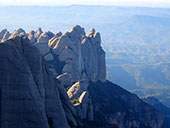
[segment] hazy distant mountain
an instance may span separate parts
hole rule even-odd
[[[0,29],[7,28],[12,32],[16,27],[22,27],[26,30],[30,30],[33,28],[35,29],[40,26],[45,30],[50,30],[56,33],[60,30],[63,32],[72,26],[76,24],[81,24],[87,29],[91,28],[92,26],[96,28],[96,30],[101,32],[103,45],[102,45],[106,52],[106,59],[108,79],[136,93],[141,96],[153,95],[160,99],[164,103],[170,106],[170,88],[170,66],[170,9],[166,8],[128,7],[100,6],[88,6],[75,5],[71,6],[42,7],[35,6],[17,7],[16,6],[4,7],[0,7],[1,10],[5,10],[0,12],[1,19],[0,22]]]

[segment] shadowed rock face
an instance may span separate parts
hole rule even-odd
[[[141,99],[145,102],[149,104],[154,108],[157,110],[159,110],[164,116],[164,120],[162,128],[169,128],[170,126],[170,108],[162,104],[157,98],[150,96],[148,97],[142,97]]]
[[[89,95],[91,98],[94,109],[94,121],[96,124],[92,124],[92,128],[95,128],[98,123],[99,128],[162,128],[163,118],[162,114],[156,110],[154,109],[149,105],[141,101],[136,95],[131,93],[116,85],[108,81],[104,82],[106,83],[96,82],[98,83],[90,82],[88,90],[89,91]]]
[[[7,29],[3,29],[0,33],[0,40],[4,40],[9,38],[10,34],[8,30]]]
[[[46,65],[45,61],[36,47],[31,44],[29,40],[25,37],[16,37],[11,39],[4,42],[0,43],[0,89],[1,107],[0,111],[1,115],[0,122],[0,127],[3,128],[31,128],[29,127],[36,128],[70,128],[69,124],[67,119],[74,121],[73,117],[71,117],[72,112],[69,103],[66,93],[63,88],[59,86],[58,82],[54,81]],[[62,103],[61,98],[63,101]]]

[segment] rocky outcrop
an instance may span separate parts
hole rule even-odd
[[[73,108],[71,105],[67,95],[63,87],[61,87],[57,81],[53,79],[51,74],[48,69],[46,64],[38,49],[30,43],[30,41],[25,37],[16,37],[11,39],[4,42],[0,43],[0,94],[0,105],[1,109],[0,127],[5,128],[25,128],[29,127],[38,128],[70,128],[69,124],[76,125],[76,122],[73,115]]]
[[[70,89],[68,90],[68,94],[71,100],[75,101],[75,99],[89,99],[87,100],[82,100],[76,106],[76,113],[83,119],[87,118],[91,120],[93,119],[93,107],[90,98],[88,98],[88,92],[87,90],[89,81],[95,81],[93,82],[100,81],[105,82],[106,80],[105,53],[101,46],[101,39],[100,34],[93,29],[86,35],[84,30],[85,29],[76,24],[70,31],[63,34],[63,36],[61,32],[54,34],[50,31],[44,32],[39,28],[35,31],[30,31],[27,35],[32,44],[35,44],[39,49],[41,53],[44,57],[48,65],[49,70],[53,73],[53,77],[55,77],[60,80],[63,86],[70,86]],[[14,37],[14,36],[22,34],[22,35],[26,35],[25,31],[21,28],[16,30],[11,34],[10,38]]]
[[[18,35],[26,35],[31,42],[32,43],[37,45],[37,47],[47,47],[44,49],[51,49],[51,53],[43,51],[45,50],[40,48],[40,52],[45,53],[43,55],[51,54],[48,56],[53,56],[57,57],[57,61],[60,63],[65,64],[60,67],[59,68],[60,72],[56,71],[56,69],[54,69],[50,68],[54,71],[53,73],[58,75],[65,76],[64,74],[68,73],[67,74],[70,78],[72,82],[76,82],[75,81],[84,79],[92,81],[100,81],[105,82],[106,80],[106,74],[105,57],[105,53],[102,48],[101,45],[101,41],[100,34],[97,32],[96,34],[94,29],[91,29],[89,33],[86,35],[84,30],[85,29],[76,24],[70,31],[63,34],[63,36],[61,32],[55,34],[55,35],[51,32],[50,31],[46,32],[43,32],[41,28],[39,28],[35,31],[30,31],[27,35],[26,32],[21,28],[17,29],[10,35],[8,31],[5,28],[0,34],[0,39],[5,39],[12,38]],[[6,37],[1,37],[5,35],[6,34]],[[45,44],[40,44],[42,43],[47,43]],[[48,46],[46,45],[48,42]]]
[[[51,47],[56,55],[58,56],[59,61],[66,63],[63,67],[62,72],[63,73],[67,72],[71,77],[72,81],[75,81],[84,79],[92,81],[100,81],[105,82],[106,80],[106,76],[105,57],[105,53],[101,47],[101,40],[100,35],[99,33],[95,33],[95,31],[93,28],[86,36],[84,29],[77,25],[73,27],[70,31],[71,32],[67,32],[62,36],[56,37],[49,41],[49,47]]]
[[[3,29],[0,33],[0,40],[5,40],[9,38],[10,34],[8,30],[7,29]]]
[[[55,36],[49,40],[48,46],[51,48],[48,51],[43,53],[44,56],[50,56],[46,58],[47,62],[54,73],[57,74],[56,76],[61,82],[63,86],[67,85],[68,90],[67,93],[73,104],[75,108],[77,117],[83,120],[93,121],[97,124],[102,128],[106,127],[117,127],[126,128],[135,127],[139,128],[143,127],[149,127],[153,128],[156,127],[161,128],[163,118],[159,112],[156,112],[149,106],[140,101],[138,97],[123,90],[116,86],[113,92],[113,88],[111,87],[109,95],[107,93],[104,95],[97,92],[93,96],[93,92],[90,88],[89,80],[95,83],[99,80],[102,85],[107,87],[108,82],[106,82],[106,76],[105,53],[101,46],[101,39],[100,34],[93,29],[91,29],[89,33],[86,35],[84,29],[77,25],[73,27],[70,31],[63,34],[59,36]],[[55,60],[57,60],[57,64],[59,69],[53,66]],[[86,124],[84,125],[87,127],[93,127]],[[116,97],[115,100],[111,100],[112,97]],[[104,105],[109,106],[102,109]],[[148,114],[142,115],[144,111]],[[117,102],[119,106],[114,106]],[[128,104],[125,108],[124,104]],[[154,114],[155,118],[151,118]],[[104,120],[104,124],[100,124]],[[111,112],[110,109],[114,109]],[[104,86],[103,91],[105,92]],[[53,60],[51,57],[52,54]],[[115,90],[119,90],[118,92]],[[111,95],[111,91],[113,94]],[[96,105],[96,101],[98,102]]]
[[[34,44],[35,43],[37,43],[37,41],[43,32],[41,28],[39,28],[35,31],[33,31],[33,30],[29,32],[27,36],[29,37],[27,38],[31,41],[30,42]]]
[[[0,49],[10,49],[8,50],[2,50],[3,55],[8,59],[0,58],[1,59],[5,60],[0,66],[0,70],[2,74],[6,71],[12,71],[12,73],[7,73],[1,78],[7,86],[5,87],[0,83],[2,89],[1,90],[3,98],[7,97],[7,99],[0,101],[5,105],[6,105],[8,98],[12,104],[18,103],[16,109],[9,108],[9,110],[18,113],[18,108],[21,108],[21,118],[18,114],[13,114],[17,121],[27,121],[33,125],[41,127],[56,127],[64,128],[77,126],[77,123],[82,125],[82,127],[97,128],[130,128],[134,127],[139,128],[161,128],[162,126],[163,118],[161,114],[150,106],[142,101],[135,95],[106,80],[106,74],[105,53],[101,46],[101,38],[99,33],[92,29],[86,34],[83,28],[76,24],[70,31],[63,34],[60,32],[54,35],[52,32],[44,32],[39,28],[38,30],[29,32],[26,36],[32,41],[28,43],[28,39],[18,37],[10,40],[0,45]],[[13,90],[10,90],[10,94],[15,96],[11,97],[8,97],[8,93],[2,90],[9,90],[12,84],[6,82],[5,80],[14,83]],[[22,30],[18,30],[11,34],[11,38],[17,35],[25,35]],[[8,115],[12,114],[7,109],[3,107],[2,110]],[[31,43],[35,45],[38,48],[45,60],[44,61],[37,49],[31,45]],[[3,119],[3,125],[6,126],[5,122],[7,117],[4,112]],[[24,104],[19,103],[20,98],[24,100]],[[28,101],[32,107],[27,107]],[[35,112],[32,116],[32,108]],[[75,119],[81,119],[81,123]],[[28,115],[24,116],[25,111]],[[39,117],[35,122],[33,120]],[[45,122],[41,126],[41,122]],[[35,117],[30,119],[30,116]],[[22,97],[18,96],[19,93]],[[22,127],[25,125],[23,122]],[[21,93],[20,90],[24,90]],[[65,91],[66,88],[67,94]],[[70,98],[71,102],[68,99]]]
[[[84,30],[85,29],[76,24],[70,31],[63,34],[64,35],[55,36],[49,40],[48,46],[51,48],[54,55],[57,56],[58,62],[58,63],[62,63],[62,65],[60,69],[60,72],[54,73],[59,75],[57,77],[61,82],[64,85],[70,86],[69,90],[67,92],[74,105],[76,106],[77,116],[81,118],[82,119],[86,119],[93,120],[93,106],[91,102],[91,100],[88,96],[88,92],[87,88],[88,88],[89,81],[93,81],[95,82],[99,81],[104,82],[106,81],[106,74],[105,57],[105,53],[102,48],[101,45],[101,38],[99,33],[95,33],[95,29],[91,29],[89,33],[86,35]],[[81,99],[87,99],[85,100],[79,100]],[[56,70],[55,68],[53,71]]]
[[[21,28],[16,29],[12,34],[11,34],[9,38],[13,38],[18,35],[26,35],[26,32]]]
[[[28,35],[28,39],[29,39],[31,43],[35,43],[37,40],[37,38],[35,36],[35,30],[34,32],[33,30],[29,32]]]
[[[39,37],[37,41],[37,43],[41,43],[44,42],[48,43],[48,41],[55,35],[51,32],[49,31],[47,32],[43,32]]]
[[[80,97],[77,98],[77,102],[78,103],[74,104],[76,109],[77,115],[80,119],[85,119],[91,121],[95,120],[94,119],[93,110],[93,105],[90,98],[89,99],[89,95],[88,91],[83,91],[80,96]],[[73,101],[76,99],[72,100]]]
[[[38,28],[35,33],[34,36],[37,40],[43,32],[41,28]]]
[[[67,93],[70,99],[74,105],[76,109],[76,115],[81,119],[93,120],[93,106],[90,98],[88,92],[88,88],[89,82],[86,80],[81,80],[83,81],[79,81],[74,84],[68,89]]]
[[[99,33],[95,33],[95,31],[93,28],[87,35],[87,37],[83,39],[82,43],[81,41],[82,47],[82,55],[84,62],[85,67],[85,71],[87,75],[88,78],[92,81],[98,81],[105,82],[106,80],[106,70],[105,57],[105,53],[101,46],[101,38]]]
[[[79,81],[77,82],[71,86],[67,92],[68,95],[71,100],[74,98],[79,98],[85,90],[86,91],[87,91],[88,83],[88,81]]]

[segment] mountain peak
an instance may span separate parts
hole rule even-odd
[[[12,38],[19,35],[26,35],[26,32],[21,28],[16,29],[12,34],[11,34],[9,38]]]
[[[88,37],[92,37],[95,33],[95,29],[93,28],[91,28],[87,35]]]

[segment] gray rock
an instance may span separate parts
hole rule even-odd
[[[66,85],[70,85],[72,79],[70,75],[71,74],[65,73],[62,74],[58,76],[57,75],[57,80],[58,78],[61,82],[61,85],[64,85],[62,86]]]
[[[10,34],[8,30],[7,29],[3,29],[0,33],[0,40],[4,40],[9,38]]]
[[[35,43],[37,40],[37,38],[35,38],[35,31],[30,31],[28,34],[28,39],[29,39],[31,43]]]
[[[4,35],[2,39],[3,40],[7,40],[10,36],[11,35],[8,30]]]
[[[86,81],[79,81],[75,83],[75,84],[70,87],[70,88],[67,92],[68,95],[71,100],[74,98],[79,98],[80,102],[84,96],[85,95],[82,95],[84,92],[85,91],[87,90],[88,85],[88,81],[84,80]],[[83,96],[81,98],[81,95]]]
[[[93,37],[95,33],[95,29],[93,28],[92,27],[88,33],[87,32],[87,37]]]
[[[93,112],[93,106],[90,98],[89,97],[88,91],[83,91],[79,97],[76,99],[78,99],[78,103],[77,103],[74,105],[76,109],[77,115],[80,119],[86,119],[92,121],[93,121],[94,117]]]
[[[106,81],[106,74],[105,57],[105,53],[102,48],[101,45],[101,41],[100,34],[95,32],[94,28],[93,30],[92,28],[88,34],[87,33],[88,37],[85,35],[84,28],[82,28],[78,25],[76,25],[69,31],[71,32],[66,32],[64,35],[57,37],[54,36],[48,43],[49,47],[53,49],[54,53],[58,56],[59,61],[64,62],[65,64],[62,69],[62,73],[66,73],[70,75],[72,80],[70,81],[75,81],[85,79],[93,81],[99,81],[97,80],[104,82]]]
[[[38,128],[70,128],[67,121],[66,115],[61,102],[60,96],[65,94],[57,89],[58,84],[54,83],[54,81],[38,49],[30,43],[28,39],[24,37],[16,37],[6,41],[0,44],[0,78],[1,112],[1,116],[0,120],[1,124],[1,127],[6,128],[29,128],[27,127]]]
[[[59,32],[55,34],[55,37],[59,37],[62,36],[62,32]]]
[[[72,104],[71,103],[71,102],[67,94],[63,85],[61,84],[60,84],[56,86],[58,88],[60,96],[60,100],[61,99],[64,110],[69,123],[70,123],[74,126],[77,126],[78,125],[76,120],[75,117],[75,113],[76,115],[75,110]],[[56,79],[55,80],[56,82]]]
[[[77,102],[73,105],[75,105],[77,116],[81,118],[82,119],[86,119],[93,120],[93,105],[91,104],[91,100],[89,99],[87,90],[88,86],[88,81],[94,81],[94,82],[98,81],[105,82],[106,80],[106,74],[105,57],[105,53],[102,48],[101,45],[101,38],[99,33],[95,33],[95,29],[91,29],[87,36],[86,35],[84,31],[84,28],[82,28],[78,25],[76,25],[68,32],[64,33],[64,35],[60,36],[55,36],[49,40],[48,44],[51,49],[53,49],[54,54],[58,57],[58,62],[62,62],[65,64],[64,65],[61,70],[61,74],[57,77],[61,82],[62,86],[67,85],[71,85],[69,89],[67,93],[72,102]],[[73,85],[70,84],[72,84],[72,82],[77,82]]]
[[[47,42],[48,44],[48,41],[55,35],[51,32],[50,31],[46,32],[43,32],[39,37],[37,40],[37,43]]]
[[[93,81],[98,81],[105,82],[106,80],[106,70],[105,57],[105,53],[102,48],[101,45],[101,41],[100,34],[98,33],[93,34],[95,35],[91,35],[94,33],[94,29],[93,31],[91,30],[93,32],[88,32],[91,34],[87,34],[90,36],[85,38],[84,39],[81,43],[82,45],[82,55],[84,63],[86,74],[89,79]]]
[[[14,38],[16,36],[22,35],[26,35],[26,32],[21,28],[16,29],[12,34],[11,34],[9,38]]]
[[[38,28],[35,33],[34,37],[37,39],[38,39],[43,32],[41,28]]]

